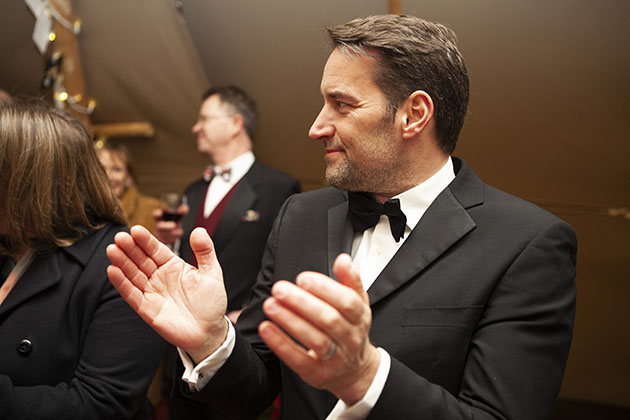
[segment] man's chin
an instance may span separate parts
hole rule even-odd
[[[328,184],[333,187],[343,190],[351,190],[351,186],[347,179],[339,174],[330,172],[332,171],[327,170],[325,177]]]

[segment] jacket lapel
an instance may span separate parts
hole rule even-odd
[[[347,219],[348,205],[347,199],[334,207],[329,208],[328,213],[328,275],[334,278],[332,269],[335,258],[341,253],[346,253],[350,254],[352,249],[353,230],[350,221]]]
[[[434,202],[427,211],[411,234],[378,277],[368,291],[371,305],[373,305],[417,275],[467,233],[474,228],[475,224],[466,211],[457,201],[450,190],[446,189]]]
[[[397,289],[416,276],[476,226],[466,209],[481,204],[483,200],[483,184],[463,161],[453,158],[455,168],[457,175],[453,181],[436,199],[427,210],[418,224],[404,243],[375,281],[368,291],[371,306]]]
[[[191,232],[195,228],[195,224],[198,210],[202,200],[208,187],[208,183],[202,180],[194,184],[189,190],[186,195],[187,203],[189,207],[189,211],[190,217],[184,217],[182,221],[182,228],[184,232]]]
[[[32,297],[56,285],[61,281],[64,264],[62,254],[63,253],[69,254],[83,266],[86,266],[94,251],[105,235],[110,229],[110,225],[90,233],[78,242],[73,245],[68,247],[58,248],[53,252],[37,255],[35,256],[30,265],[23,274],[0,307],[0,320],[3,315]]]
[[[58,253],[54,252],[41,255],[36,255],[33,259],[30,265],[19,279],[4,301],[0,306],[0,319],[7,313],[28,299],[53,286],[59,282],[61,278],[61,273],[58,263]]]
[[[257,199],[257,195],[250,175],[251,169],[239,182],[227,204],[219,222],[212,236],[212,239],[217,249],[224,249],[223,245],[228,242],[236,230],[243,221],[243,217],[250,208],[251,210]]]

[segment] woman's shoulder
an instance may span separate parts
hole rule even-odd
[[[126,226],[114,223],[108,222],[98,229],[90,232],[77,242],[70,246],[63,248],[63,251],[71,255],[80,262],[85,265],[95,256],[102,253],[106,260],[105,252],[105,248],[110,244],[114,242],[114,238],[117,233],[125,231],[128,232],[129,230]]]

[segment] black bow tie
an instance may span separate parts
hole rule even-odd
[[[225,182],[229,182],[231,178],[231,168],[226,168],[228,169],[221,170],[217,167],[210,166],[206,167],[203,174],[203,178],[206,182],[210,182],[214,176],[220,176]]]
[[[399,199],[390,199],[382,204],[377,202],[369,193],[359,192],[349,192],[349,215],[355,232],[359,232],[374,227],[378,222],[381,215],[388,216],[392,235],[397,243],[403,237],[406,224],[406,217],[400,208],[400,203]]]

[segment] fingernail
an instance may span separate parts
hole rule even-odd
[[[298,285],[299,285],[302,287],[308,288],[312,283],[312,282],[311,278],[305,275],[301,275],[297,280]]]
[[[280,298],[287,296],[288,292],[286,285],[279,283],[274,286],[272,291],[274,296]]]
[[[261,324],[258,331],[261,337],[268,337],[270,336],[270,332],[266,325]]]
[[[264,312],[269,315],[271,315],[275,313],[276,311],[276,307],[274,303],[271,299],[266,299],[263,305]]]

